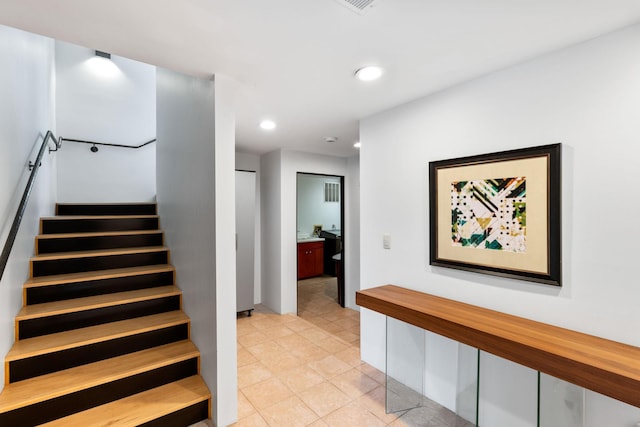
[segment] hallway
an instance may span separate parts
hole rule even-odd
[[[297,426],[366,427],[471,426],[438,404],[426,400],[424,407],[392,414],[385,414],[385,374],[360,360],[359,311],[341,308],[337,303],[336,279],[331,277],[319,277],[298,282],[298,317],[292,314],[278,315],[259,305],[251,317],[243,316],[237,319],[238,343],[238,402],[239,406],[237,427],[292,427]]]
[[[360,361],[359,348],[302,318],[291,314],[279,316],[259,306],[251,317],[238,318],[238,420],[237,427],[286,426],[385,426],[396,420],[397,415],[386,415],[384,409],[384,374]],[[338,329],[332,321],[325,319],[325,327]],[[314,316],[316,321],[320,321],[321,316]]]
[[[327,332],[358,348],[360,344],[360,316],[358,311],[343,308],[338,304],[337,285],[337,277],[323,276],[298,281],[298,316]]]

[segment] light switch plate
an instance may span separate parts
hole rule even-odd
[[[386,249],[390,249],[391,247],[391,235],[388,233],[384,233],[383,236],[383,248]]]

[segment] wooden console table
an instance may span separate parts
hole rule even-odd
[[[640,348],[515,316],[435,296],[391,285],[386,285],[356,292],[356,301],[358,305],[515,362],[533,369],[640,408]]]

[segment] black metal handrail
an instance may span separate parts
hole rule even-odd
[[[62,137],[61,136],[60,141],[74,142],[79,143],[90,144],[95,146],[97,145],[108,146],[137,149],[141,148],[156,141],[156,138],[154,138],[137,146],[118,144],[98,142],[83,140],[66,138]]]
[[[0,280],[3,275],[21,222],[26,210],[27,203],[31,194],[35,181],[36,176],[42,160],[45,150],[48,146],[48,140],[51,139],[55,145],[55,149],[49,148],[49,153],[58,151],[61,146],[61,141],[56,139],[54,134],[49,129],[45,136],[37,156],[34,162],[29,161],[29,169],[31,172],[24,192],[10,230],[2,252],[0,255]]]

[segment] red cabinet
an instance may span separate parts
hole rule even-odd
[[[297,244],[297,264],[298,262],[297,276],[298,280],[315,276],[319,276],[323,274],[324,258],[324,241],[315,241],[313,242],[302,242]]]

